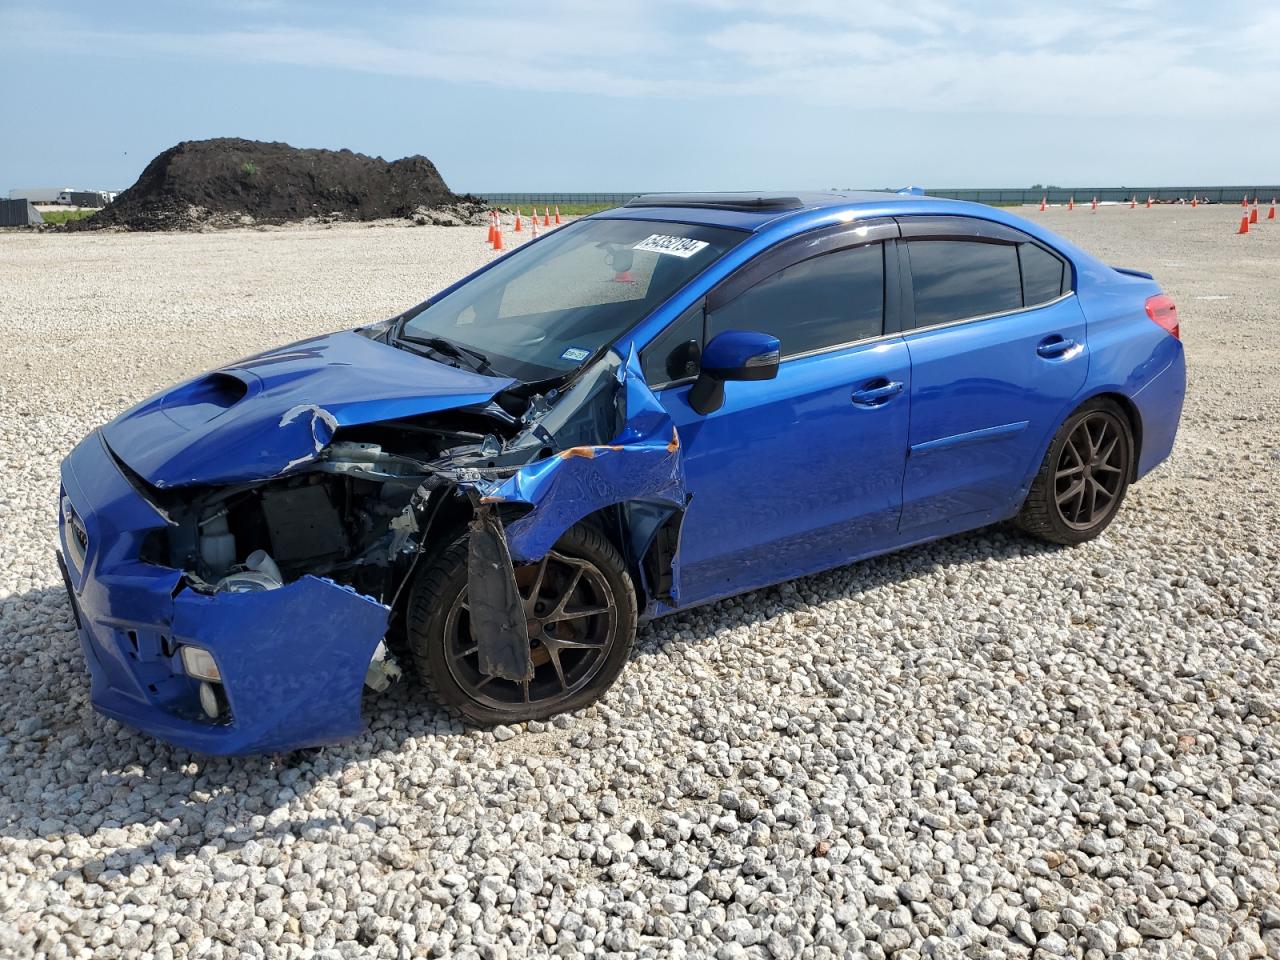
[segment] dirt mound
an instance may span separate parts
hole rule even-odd
[[[394,217],[423,217],[425,212],[446,208],[449,218],[470,223],[472,206],[480,202],[452,194],[431,161],[418,155],[389,162],[347,150],[299,149],[283,143],[221,138],[201,141],[185,141],[162,152],[149,163],[136,183],[100,213],[78,224],[83,229],[118,227],[135,230],[168,230],[257,223],[285,223],[309,218],[367,220]]]

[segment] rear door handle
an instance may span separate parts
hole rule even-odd
[[[1040,357],[1048,359],[1066,358],[1067,353],[1073,355],[1078,351],[1079,344],[1073,339],[1065,338],[1060,335],[1054,334],[1042,340],[1037,347],[1037,353]]]
[[[853,391],[851,399],[855,405],[870,407],[880,406],[903,391],[903,382],[888,380],[884,378],[878,378]]]

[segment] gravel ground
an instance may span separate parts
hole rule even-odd
[[[1280,746],[1276,733],[1280,632],[1280,223],[1237,238],[1238,207],[1032,212],[1113,263],[1152,270],[1180,304],[1192,384],[1175,457],[1136,489],[1106,536],[1079,549],[1052,549],[995,528],[751,594],[645,627],[632,663],[602,705],[552,723],[483,733],[458,727],[404,684],[369,705],[369,733],[340,746],[286,759],[208,760],[174,750],[95,715],[51,551],[58,461],[87,430],[174,379],[277,343],[386,316],[487,259],[478,229],[373,225],[189,235],[0,235],[0,700],[0,953],[82,957],[629,956],[800,957],[1280,957]]]

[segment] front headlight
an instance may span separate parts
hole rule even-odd
[[[220,671],[212,655],[206,650],[195,646],[185,645],[179,649],[184,670],[189,676],[199,679],[215,682],[221,682]]]

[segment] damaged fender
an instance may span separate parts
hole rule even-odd
[[[512,556],[516,561],[529,562],[542,557],[571,525],[606,507],[636,501],[663,505],[673,511],[684,509],[688,499],[678,433],[672,421],[646,383],[633,345],[625,364],[619,368],[618,378],[625,397],[625,414],[620,432],[607,444],[573,447],[524,468],[484,496],[485,501],[529,504],[534,510],[507,526],[507,535]]]
[[[506,532],[513,558],[529,563],[543,556],[570,526],[605,507],[638,500],[663,505],[677,511],[685,507],[685,491],[680,463],[678,437],[673,426],[664,439],[638,446],[608,445],[571,448],[518,474],[485,499],[490,503],[503,502],[525,503],[535,507],[534,511],[511,523]]]
[[[673,510],[684,509],[689,495],[685,486],[685,472],[677,429],[640,372],[640,359],[633,345],[625,363],[617,372],[626,402],[621,431],[608,443],[573,447],[530,465],[483,496],[487,503],[526,503],[534,509],[507,527],[507,539],[516,562],[531,562],[541,558],[572,525],[602,508],[635,501],[663,504]]]
[[[530,563],[543,557],[570,527],[601,509],[626,504],[632,550],[638,556],[637,542],[647,544],[657,530],[673,513],[682,515],[688,501],[679,436],[673,422],[645,382],[634,345],[617,375],[625,405],[621,429],[609,443],[571,447],[527,466],[502,482],[463,485],[479,494],[480,504],[473,524],[469,560],[469,598],[482,597],[482,621],[477,621],[473,599],[472,624],[482,668],[509,679],[525,679],[533,674],[522,603],[514,578],[513,562]],[[526,504],[533,509],[503,529],[491,507],[500,504]],[[672,583],[668,591],[673,605],[678,601],[678,560],[672,556]]]

